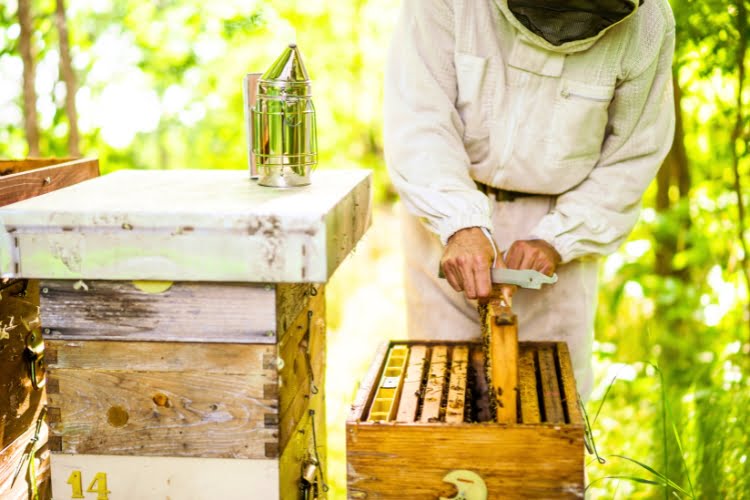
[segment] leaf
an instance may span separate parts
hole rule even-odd
[[[625,460],[629,461],[639,466],[648,471],[663,481],[658,484],[661,484],[672,488],[692,498],[694,497],[691,493],[685,490],[680,486],[662,474],[651,467],[641,462],[631,458],[625,456],[619,455],[613,455],[614,457],[621,458]]]
[[[603,480],[612,479],[625,480],[644,484],[648,484],[656,486],[662,486],[663,483],[656,481],[638,477],[634,476],[604,476],[591,481],[586,485],[585,490],[587,490],[596,483]]]

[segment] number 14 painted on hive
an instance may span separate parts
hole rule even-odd
[[[108,493],[110,492],[107,488],[107,482],[106,473],[101,472],[96,474],[86,490],[87,493],[97,493],[96,500],[109,500]],[[82,476],[81,471],[73,471],[67,480],[67,484],[70,484],[72,488],[72,492],[71,499],[83,499],[85,498],[82,485]]]

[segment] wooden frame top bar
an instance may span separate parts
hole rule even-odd
[[[289,189],[266,188],[249,179],[248,170],[125,170],[4,207],[0,211],[0,270],[3,277],[70,279],[221,281],[268,283],[325,283],[369,227],[371,204],[371,172],[364,170],[324,170],[314,172],[311,186]]]
[[[449,412],[447,407],[445,419],[437,414],[441,400],[428,401],[433,384],[438,392],[443,391],[443,384],[447,383],[445,359],[459,359],[462,365],[468,362],[469,353],[463,353],[457,358],[455,353],[462,348],[478,349],[481,343],[461,341],[433,341],[408,340],[386,342],[381,345],[366,376],[362,381],[355,403],[351,406],[346,425],[374,425],[365,418],[372,403],[378,381],[383,373],[384,363],[390,348],[397,346],[422,349],[422,357],[427,363],[420,375],[428,375],[424,378],[419,377],[422,387],[405,387],[406,395],[417,393],[416,400],[408,403],[412,407],[395,422],[377,422],[376,425],[393,425],[400,427],[433,425],[439,427],[448,425],[457,426],[547,426],[583,429],[583,420],[579,406],[574,375],[567,346],[564,342],[555,341],[535,342],[518,342],[519,356],[522,362],[520,395],[514,412],[519,411],[521,418],[513,421],[466,421],[460,412],[461,418],[448,417]],[[436,349],[440,351],[438,359],[440,374],[432,374]],[[459,390],[466,394],[468,382],[464,381],[456,385],[451,377],[450,385],[452,390],[457,385],[463,386]],[[425,418],[415,420],[416,407],[422,407],[422,418],[425,411],[432,412]],[[453,391],[449,390],[446,395],[449,408]],[[478,395],[475,391],[472,397],[476,399]],[[542,385],[537,384],[538,377]],[[463,401],[463,405],[470,403]]]

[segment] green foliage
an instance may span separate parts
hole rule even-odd
[[[739,2],[724,0],[672,0],[678,29],[675,74],[679,83],[687,167],[665,184],[654,184],[645,195],[643,218],[626,245],[603,264],[595,351],[598,386],[588,408],[597,409],[592,431],[606,464],[588,464],[593,498],[741,498],[750,497],[750,441],[745,431],[750,425],[748,290],[742,272],[746,259],[739,238],[738,202],[749,204],[747,187],[738,198],[732,161],[736,153],[741,184],[750,184],[750,113],[737,107],[740,38],[748,31],[742,28]],[[389,33],[395,21],[398,0],[334,2],[319,0],[229,0],[212,3],[190,0],[147,2],[135,0],[67,1],[73,59],[80,87],[78,98],[83,154],[99,157],[104,173],[121,168],[245,168],[247,161],[241,83],[244,73],[265,70],[290,41],[297,40],[311,76],[319,126],[320,168],[374,168],[377,200],[384,204],[396,199],[383,166],[381,132],[382,72]],[[67,120],[63,111],[64,89],[60,84],[53,0],[33,1],[42,155],[67,155]],[[0,157],[19,157],[25,154],[21,106],[21,66],[18,54],[15,2],[0,3]],[[331,449],[334,488],[341,496],[343,449]],[[333,303],[329,323],[338,326],[343,307]],[[744,90],[743,103],[750,101],[750,92]],[[598,479],[605,476],[632,480]],[[616,373],[619,381],[608,387]]]

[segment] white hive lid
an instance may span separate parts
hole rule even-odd
[[[260,282],[325,282],[362,236],[370,223],[371,195],[371,173],[365,170],[322,170],[314,172],[311,186],[287,189],[261,187],[249,179],[247,170],[125,170],[0,208],[0,270],[4,277],[75,279],[223,281]]]

